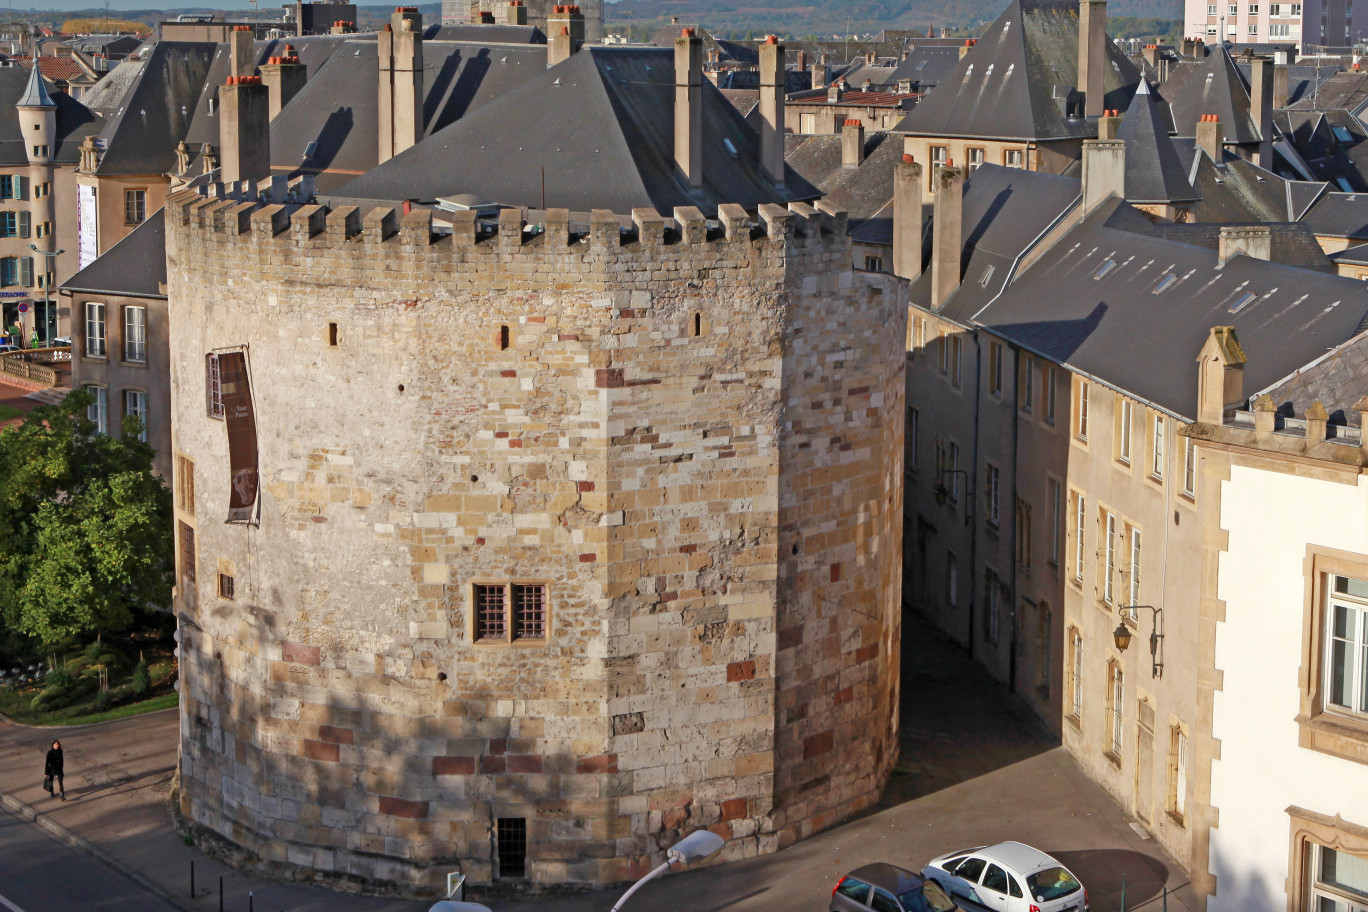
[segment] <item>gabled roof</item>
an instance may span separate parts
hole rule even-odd
[[[1194,415],[1198,380],[1194,359],[1215,325],[1234,326],[1243,347],[1254,355],[1245,367],[1247,388],[1257,389],[1281,379],[1357,333],[1368,307],[1368,286],[1355,280],[1237,255],[1218,268],[1216,254],[1210,249],[1112,227],[1110,219],[1126,203],[1113,199],[1102,204],[1043,255],[978,316],[976,322],[1037,353],[1105,381],[1183,417]]]
[[[1355,109],[1368,100],[1368,72],[1340,72],[1338,65],[1332,64],[1318,68],[1322,74],[1322,80],[1314,91],[1307,91],[1290,103],[1289,107],[1307,110]]]
[[[185,138],[196,102],[202,91],[210,62],[217,47],[214,43],[184,42],[160,42],[152,49],[144,65],[137,73],[135,82],[101,132],[105,150],[95,173],[103,176],[123,174],[163,174],[174,168],[176,145]]]
[[[137,84],[141,73],[147,62],[145,57],[126,59],[120,62],[83,95],[82,100],[90,109],[106,117],[113,117],[123,105],[124,100]]]
[[[1166,128],[1161,107],[1163,102],[1150,91],[1147,82],[1142,79],[1129,107],[1118,128],[1117,138],[1125,141],[1125,199],[1135,203],[1160,203],[1193,201],[1197,198]]]
[[[85,79],[93,80],[81,64],[78,56],[66,56],[62,57],[38,57],[38,66],[45,78],[52,81],[69,82],[73,80],[79,81]],[[34,65],[32,57],[10,57],[9,61],[30,70]]]
[[[1224,47],[1218,45],[1209,49],[1208,56],[1194,68],[1185,68],[1180,78],[1176,73],[1158,89],[1171,108],[1173,132],[1178,136],[1190,137],[1195,135],[1197,122],[1205,115],[1218,115],[1226,142],[1239,144],[1260,142],[1261,138],[1251,116],[1249,90],[1240,71]]]
[[[1223,152],[1220,164],[1215,163],[1189,138],[1174,138],[1173,144],[1200,201],[1190,207],[1191,219],[1197,222],[1245,223],[1298,221],[1326,187],[1323,183],[1289,180],[1228,152]]]
[[[408,150],[330,194],[335,200],[431,202],[455,194],[469,194],[509,206],[566,208],[579,213],[600,207],[624,214],[637,207],[652,207],[667,214],[676,206],[698,205],[709,213],[722,203],[736,203],[745,207],[816,198],[818,192],[790,170],[786,190],[776,189],[759,171],[757,134],[711,83],[703,82],[703,189],[696,199],[676,176],[673,155],[674,68],[672,51],[626,47],[587,47],[555,67],[537,74],[515,89],[487,103]]]
[[[1368,193],[1349,193],[1331,192],[1324,195],[1305,216],[1304,221],[1319,236],[1368,239]]]
[[[61,285],[62,290],[165,299],[166,295],[162,287],[167,280],[166,263],[164,209],[159,209],[102,255]]]
[[[867,136],[865,142],[865,158],[859,166],[848,168],[843,165],[843,138],[842,134],[798,135],[796,144],[786,156],[789,167],[821,191],[823,198],[849,214],[849,230],[869,243],[891,243],[891,205],[893,197],[894,164],[901,159],[902,149],[901,139],[879,131]],[[877,231],[877,226],[864,224],[887,210],[887,217],[879,220],[886,223],[887,240],[880,241],[869,230]]]
[[[19,107],[52,109],[56,107],[48,91],[45,80],[41,72],[41,66],[29,68],[24,92],[15,104]]]
[[[425,43],[431,41],[461,42],[483,44],[546,44],[546,37],[538,27],[528,25],[522,26],[503,24],[469,24],[451,25],[438,23],[425,28],[424,37]]]
[[[1077,0],[1014,0],[960,61],[952,72],[895,127],[897,132],[930,136],[1052,140],[1096,136],[1096,121],[1066,117],[1067,89],[1077,89],[1079,13]],[[1133,65],[1109,39],[1107,49],[1110,66],[1104,68],[1105,109],[1126,109],[1140,76]]]
[[[925,89],[939,85],[946,80],[955,69],[959,61],[959,48],[916,44],[909,44],[906,57],[900,62],[887,79],[887,85],[895,85],[901,81],[906,80]]]
[[[1320,402],[1328,412],[1330,425],[1361,426],[1357,404],[1363,396],[1368,395],[1368,333],[1341,344],[1315,361],[1303,366],[1294,373],[1262,391],[1270,396],[1279,412],[1287,416],[1305,415],[1312,402]]]

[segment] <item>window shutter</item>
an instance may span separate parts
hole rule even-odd
[[[27,211],[20,211],[18,214],[19,228],[19,236],[26,238],[30,237],[31,229],[31,214]]]
[[[24,257],[20,259],[20,266],[21,274],[19,284],[25,287],[31,287],[33,284],[33,257]]]
[[[27,188],[27,178],[17,175],[13,177],[12,193],[14,199],[26,199],[25,192]]]

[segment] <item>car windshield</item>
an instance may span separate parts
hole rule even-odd
[[[1079,882],[1064,868],[1057,866],[1036,872],[1027,878],[1028,889],[1037,902],[1046,902],[1072,894],[1081,888]]]
[[[923,886],[903,894],[899,897],[904,908],[912,912],[951,912],[956,908],[954,904],[934,881],[927,881]]]

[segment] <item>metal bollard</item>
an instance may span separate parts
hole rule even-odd
[[[223,876],[219,876],[219,912],[224,912]]]
[[[190,895],[192,899],[195,895],[195,884],[194,861],[190,860]]]
[[[254,908],[254,899],[253,901],[254,893],[251,891],[249,891],[249,912],[253,912]]]

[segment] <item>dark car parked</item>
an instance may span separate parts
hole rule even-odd
[[[958,908],[946,895],[936,883],[916,873],[885,863],[875,863],[860,867],[848,874],[839,881],[833,891],[829,912],[931,912],[958,912]]]

